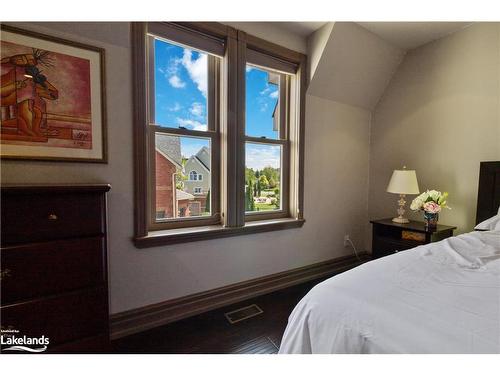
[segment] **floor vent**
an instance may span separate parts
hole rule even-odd
[[[263,313],[263,311],[260,307],[254,304],[248,306],[229,312],[224,314],[228,321],[232,324],[248,319]]]

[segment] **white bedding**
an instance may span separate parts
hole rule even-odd
[[[281,344],[280,353],[500,353],[500,231],[473,232],[409,250],[366,263],[356,268],[335,276],[317,285],[300,301],[291,314]]]

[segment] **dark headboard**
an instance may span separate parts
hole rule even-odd
[[[497,214],[500,203],[500,161],[490,161],[488,162],[480,162],[480,168],[479,181],[478,196],[476,216],[476,224],[477,224]]]

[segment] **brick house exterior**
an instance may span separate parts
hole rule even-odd
[[[164,156],[157,150],[156,151],[156,204],[156,209],[157,217],[173,217],[174,211],[173,191],[174,183],[174,175],[177,170],[177,166]]]
[[[194,196],[175,188],[175,175],[182,172],[182,160],[179,137],[162,135],[156,135],[155,171],[156,187],[156,205],[155,209],[157,218],[169,218],[190,216],[190,203],[194,198]]]

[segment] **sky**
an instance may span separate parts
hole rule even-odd
[[[155,123],[161,126],[177,128],[181,126],[189,129],[207,131],[207,94],[208,56],[203,53],[155,39]],[[273,123],[272,114],[278,99],[278,85],[268,84],[268,73],[255,67],[247,66],[246,73],[246,133],[250,136],[272,138],[277,139],[277,132],[273,131]],[[270,145],[246,144],[246,161],[247,167],[257,170],[269,166],[280,168],[280,146]],[[188,158],[197,152],[201,147],[209,145],[209,139],[201,138],[181,137],[181,152],[183,156]]]

